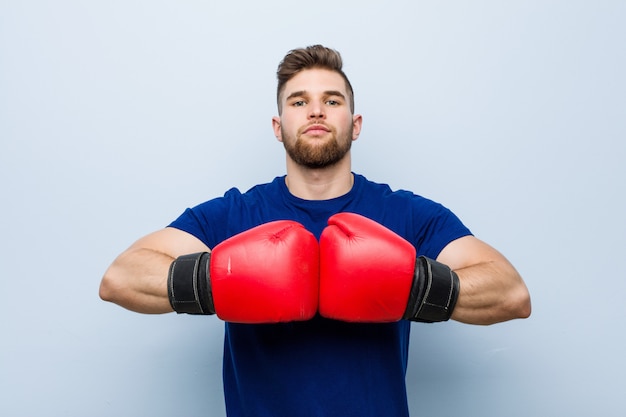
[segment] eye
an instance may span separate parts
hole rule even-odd
[[[299,101],[294,101],[292,104],[293,107],[302,107],[307,103],[303,100],[297,100]]]
[[[337,100],[329,99],[331,100],[327,100],[326,103],[327,104],[330,106],[336,106],[340,104]]]

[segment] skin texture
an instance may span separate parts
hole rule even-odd
[[[347,193],[354,183],[351,168],[351,144],[359,137],[363,121],[361,115],[353,114],[346,100],[348,96],[344,80],[338,73],[323,69],[308,69],[300,72],[287,82],[281,96],[281,114],[272,118],[272,127],[276,138],[285,148],[287,176],[286,183],[291,193],[300,198],[312,200],[331,199]],[[468,236],[453,241],[442,250],[437,260],[448,265],[459,275],[461,290],[452,319],[465,323],[485,325],[529,316],[531,312],[530,296],[521,276],[504,256],[488,244],[473,236]],[[133,311],[145,313],[164,313],[172,311],[168,300],[166,282],[170,263],[179,255],[210,250],[200,240],[185,232],[170,228],[165,228],[141,238],[114,260],[102,279],[99,293],[102,299],[113,302]]]

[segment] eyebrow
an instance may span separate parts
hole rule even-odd
[[[301,91],[296,91],[287,96],[285,100],[287,100],[291,99],[295,97],[300,97],[307,96],[309,93],[305,90],[299,90]],[[337,90],[327,90],[322,93],[326,96],[337,96],[343,98],[344,100],[346,99],[345,95],[341,92]]]

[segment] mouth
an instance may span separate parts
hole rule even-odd
[[[313,124],[304,129],[303,134],[316,135],[321,135],[327,133],[331,131],[329,128],[324,125],[318,124]]]

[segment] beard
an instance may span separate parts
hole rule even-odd
[[[283,144],[286,151],[290,158],[300,165],[313,169],[318,169],[327,167],[337,164],[348,153],[351,148],[353,129],[351,125],[349,129],[342,137],[338,138],[335,129],[331,128],[330,138],[326,139],[317,139],[312,142],[304,140],[301,133],[305,128],[298,131],[295,138],[283,131]],[[323,143],[316,143],[323,141]]]

